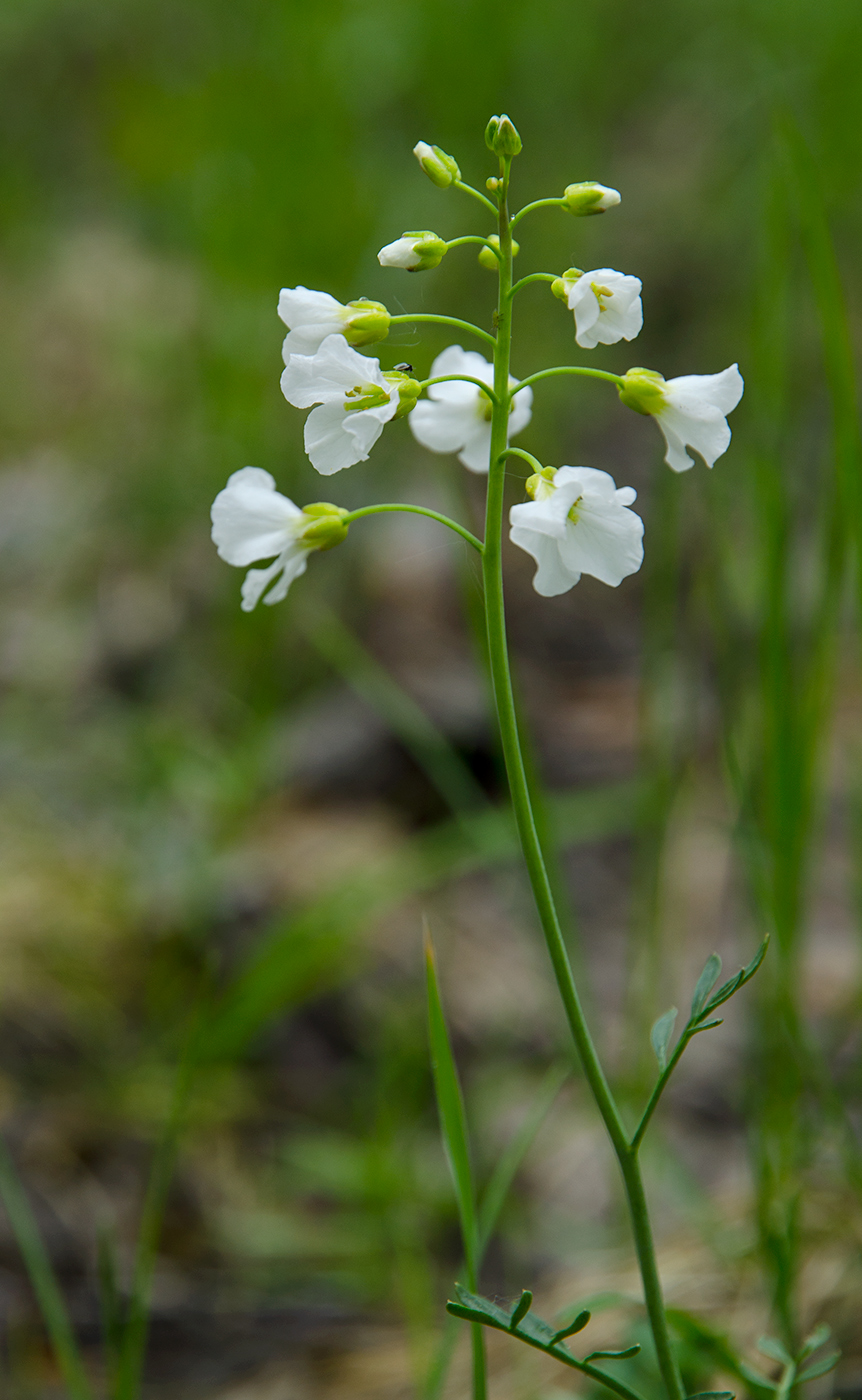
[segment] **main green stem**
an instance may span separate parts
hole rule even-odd
[[[494,388],[497,400],[493,409],[483,566],[486,619],[491,676],[512,802],[522,849],[555,977],[582,1067],[612,1143],[621,1170],[632,1226],[648,1314],[659,1365],[669,1400],[684,1400],[685,1394],[671,1345],[644,1189],[637,1154],[631,1146],[588,1027],[561,930],[533,810],[518,728],[508,653],[502,569],[502,537],[509,406],[508,401],[512,323],[512,239],[508,205],[509,161],[501,162],[498,227],[500,255],[496,345],[494,359]]]

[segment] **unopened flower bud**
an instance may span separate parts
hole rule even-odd
[[[383,376],[389,385],[397,389],[398,397],[398,406],[394,415],[395,419],[406,417],[414,408],[422,391],[421,383],[404,371],[398,370],[384,372]]]
[[[436,186],[446,189],[461,178],[460,168],[454,158],[438,147],[420,141],[414,148],[413,152],[423,170]]]
[[[487,240],[487,246],[481,248],[478,255],[478,260],[481,266],[491,271],[496,271],[499,265],[499,259],[498,254],[500,246],[499,236],[495,235],[490,235]],[[520,246],[513,238],[512,243],[512,255],[516,257],[520,250]],[[493,248],[498,252],[492,251]]]
[[[448,250],[447,243],[436,234],[430,231],[412,231],[403,233],[401,237],[379,251],[378,260],[381,266],[402,268],[411,272],[427,270],[437,267]]]
[[[302,528],[300,538],[306,547],[322,551],[330,549],[341,543],[347,536],[349,526],[343,521],[349,512],[330,503],[314,503],[303,508],[303,516],[307,518],[309,523]]]
[[[344,309],[341,332],[349,345],[355,348],[371,344],[384,339],[388,335],[390,323],[390,314],[384,304],[363,298],[347,303]]]
[[[567,304],[569,295],[571,289],[583,274],[581,270],[574,268],[570,268],[551,283],[551,290],[554,296]]]
[[[587,181],[571,184],[565,188],[563,199],[565,208],[574,215],[585,216],[600,214],[621,202],[619,191],[596,182]]]
[[[522,141],[516,128],[509,117],[505,114],[500,116],[493,116],[488,123],[485,133],[485,141],[489,149],[499,156],[508,157],[516,156],[522,149]]]
[[[645,416],[651,416],[660,412],[666,405],[666,381],[660,373],[639,366],[628,370],[619,389],[619,398],[624,405]]]

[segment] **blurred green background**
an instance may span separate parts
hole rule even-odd
[[[860,815],[858,630],[859,442],[852,349],[860,308],[860,13],[851,0],[718,3],[401,1],[5,0],[0,9],[0,774],[0,1097],[4,1128],[85,1343],[96,1357],[98,1253],[113,1253],[125,1287],[150,1159],[194,1017],[207,1024],[207,1061],[195,1078],[156,1269],[148,1386],[161,1396],[421,1394],[458,1252],[456,1218],[433,1109],[422,998],[419,916],[431,918],[481,1172],[486,1174],[567,1051],[502,802],[477,626],[474,565],[420,521],[368,522],[311,566],[284,606],[240,614],[240,573],[219,562],[209,539],[208,506],[231,472],[252,462],[301,503],[328,494],[302,454],[302,418],[281,398],[278,288],[297,284],[490,323],[495,283],[464,247],[424,278],[379,269],[375,250],[409,227],[451,236],[485,229],[478,204],[428,183],[410,153],[419,138],[451,150],[474,185],[491,172],[481,134],[491,112],[510,112],[525,142],[515,170],[519,204],[591,177],[621,189],[623,205],[602,220],[541,213],[522,224],[520,272],[609,265],[644,279],[645,328],[636,345],[601,348],[589,362],[622,372],[633,360],[675,375],[740,366],[748,384],[727,457],[675,479],[662,463],[658,432],[597,385],[543,384],[523,444],[546,461],[592,464],[637,487],[647,525],[645,570],[613,593],[590,580],[550,603],[532,593],[527,560],[509,558],[512,643],[570,906],[571,938],[622,1094],[635,1106],[650,1083],[649,1023],[688,991],[709,951],[745,961],[767,928],[775,941],[758,987],[689,1055],[648,1161],[671,1300],[749,1345],[768,1324],[786,1336],[826,1318],[845,1347],[840,1394],[860,1389]],[[489,1294],[543,1289],[550,1309],[602,1294],[615,1328],[640,1326],[617,1188],[592,1112],[573,1073],[524,1161],[486,1264]],[[421,452],[402,422],[330,492],[344,506],[398,498],[475,514],[482,488],[453,461]],[[0,1224],[0,1295],[7,1390],[21,1398],[61,1393],[11,1232]],[[571,317],[537,286],[518,305],[515,373],[573,358]],[[379,349],[384,369],[406,359],[424,373],[448,337],[402,326]],[[508,1395],[553,1394],[560,1378],[501,1350],[494,1385]],[[721,1373],[704,1348],[690,1364],[701,1389]]]

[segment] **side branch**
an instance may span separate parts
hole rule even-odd
[[[543,469],[542,465],[535,456],[523,449],[510,447],[500,454],[498,460],[503,460],[511,456],[516,456],[527,462],[533,469],[534,473],[540,473]]]
[[[514,227],[526,214],[538,208],[554,206],[560,208],[565,208],[565,200],[560,197],[549,197],[532,202],[528,204],[515,214],[510,221],[510,227]]]
[[[613,383],[618,387],[622,386],[624,382],[623,377],[609,372],[582,366],[559,366],[540,371],[520,381],[517,386],[510,394],[510,399],[518,390],[550,377],[570,374],[601,379]]]
[[[453,181],[454,187],[468,193],[488,208],[493,214],[496,220],[498,213],[497,206],[488,198],[479,191],[465,182],[459,180]]]
[[[558,274],[542,273],[539,272],[527,275],[515,283],[508,294],[511,299],[520,290],[532,283],[543,282],[551,283],[558,280]]]
[[[432,378],[421,382],[422,389],[426,389],[431,386],[436,384],[454,381],[471,383],[480,389],[488,398],[493,405],[498,403],[497,395],[491,387],[475,377],[457,374],[452,374]]]
[[[379,513],[405,512],[412,513],[430,518],[446,526],[474,547],[480,555],[484,552],[484,545],[478,538],[458,522],[432,509],[404,503],[382,503],[359,508],[343,517],[343,523],[348,525],[361,518]]]
[[[492,346],[496,347],[496,339],[492,334],[466,321],[451,316],[426,313],[416,313],[412,314],[401,314],[390,317],[390,325],[421,322],[449,325],[476,336]]]

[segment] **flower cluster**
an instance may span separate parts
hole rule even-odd
[[[363,298],[343,305],[328,293],[300,286],[281,290],[277,311],[287,328],[281,389],[289,404],[309,411],[304,430],[305,449],[312,466],[325,477],[365,461],[389,422],[406,417],[416,441],[433,452],[452,454],[473,474],[501,468],[500,441],[508,443],[528,426],[532,416],[533,383],[549,374],[595,372],[578,366],[563,366],[533,375],[526,384],[496,369],[499,338],[448,316],[393,317],[383,303]],[[641,566],[643,523],[630,508],[636,496],[631,488],[617,489],[610,474],[587,467],[544,467],[519,448],[514,454],[532,461],[537,469],[527,482],[527,501],[510,508],[510,539],[536,560],[535,590],[547,596],[567,591],[585,572],[614,587]],[[278,601],[306,567],[309,553],[336,544],[347,535],[346,512],[328,502],[301,509],[277,492],[270,474],[249,466],[234,474],[213,505],[213,538],[223,559],[238,566],[273,557],[268,569],[250,569],[242,588],[243,608]],[[743,380],[735,364],[720,373],[665,379],[655,371],[634,367],[622,375],[600,374],[615,382],[623,405],[655,418],[665,438],[667,463],[678,473],[694,466],[691,448],[711,467],[731,442],[727,416],[742,396]],[[576,344],[586,349],[635,340],[644,325],[640,278],[603,267],[527,276],[522,282],[544,281],[573,314]],[[416,379],[409,364],[385,370],[378,359],[359,351],[388,337],[393,320],[438,320],[470,330],[494,346],[494,361],[454,343],[436,357],[425,380]],[[479,243],[481,265],[495,269],[518,251],[507,223],[505,251],[500,232],[445,240],[430,230],[406,232],[378,252],[379,265],[414,272],[433,270],[455,243]],[[553,204],[575,215],[598,215],[621,203],[618,191],[591,180],[568,185],[562,196],[527,206],[514,221],[536,206]],[[441,189],[463,188],[493,207],[492,201],[463,183],[457,161],[439,148],[419,141],[414,152],[424,173]],[[509,117],[493,117],[485,136],[503,171],[522,147]],[[488,192],[504,198],[504,179],[488,179]],[[492,425],[496,420],[496,457],[492,462]]]

